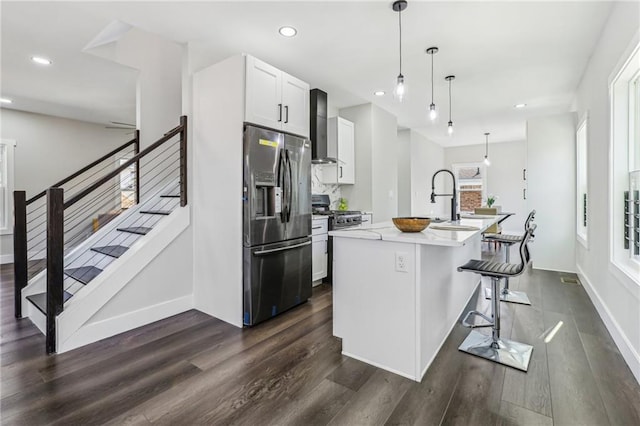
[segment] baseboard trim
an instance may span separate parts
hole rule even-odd
[[[551,271],[555,272],[564,273],[577,274],[577,271],[568,270],[556,269],[544,267],[540,267],[532,266],[532,269],[537,270]]]
[[[0,255],[0,264],[8,264],[13,263],[13,254],[7,254],[3,255]]]
[[[631,370],[637,382],[640,384],[640,356],[631,343],[605,304],[587,276],[579,265],[577,265],[577,274],[584,288],[587,293],[621,353],[625,361]]]
[[[161,303],[97,322],[86,324],[81,327],[66,341],[58,345],[58,353],[63,353],[90,343],[122,333],[160,320],[186,311],[193,308],[193,298],[190,293],[189,295]]]

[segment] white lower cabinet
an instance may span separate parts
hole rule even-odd
[[[312,280],[316,286],[321,283],[323,278],[327,277],[328,263],[328,217],[323,217],[325,218],[313,219],[312,224]]]

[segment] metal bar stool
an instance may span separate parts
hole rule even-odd
[[[494,234],[490,233],[484,235],[485,241],[492,242],[498,242],[505,245],[505,262],[510,263],[510,250],[511,246],[522,241],[524,235]],[[532,305],[526,293],[519,291],[514,291],[509,289],[509,278],[507,277],[504,281],[504,286],[500,292],[500,299],[505,302],[522,304],[527,305]],[[525,233],[530,228],[531,223],[534,219],[536,211],[532,209],[525,222],[524,227]],[[491,299],[491,294],[492,292],[490,288],[485,288],[485,299]]]
[[[477,311],[469,311],[462,321],[463,326],[473,329],[459,347],[459,350],[502,364],[527,372],[533,349],[531,345],[500,338],[500,304],[498,296],[500,279],[521,275],[529,266],[531,259],[527,245],[537,225],[532,225],[525,234],[520,244],[520,250],[521,264],[515,264],[477,260],[472,260],[457,268],[459,272],[467,271],[491,278],[492,286],[491,318]],[[474,315],[479,316],[489,323],[476,325],[469,322],[469,318]],[[492,335],[488,336],[474,329],[484,327],[492,327]]]

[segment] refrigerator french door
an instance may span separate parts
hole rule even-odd
[[[311,152],[310,141],[260,127],[246,125],[244,130],[243,247],[244,316],[243,321],[245,325],[254,325],[307,300],[311,295],[311,183],[310,176]]]

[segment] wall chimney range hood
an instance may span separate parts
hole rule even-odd
[[[312,145],[312,164],[331,164],[338,163],[336,159],[327,156],[327,131],[328,127],[327,120],[327,93],[319,89],[314,89],[310,91],[310,137]]]

